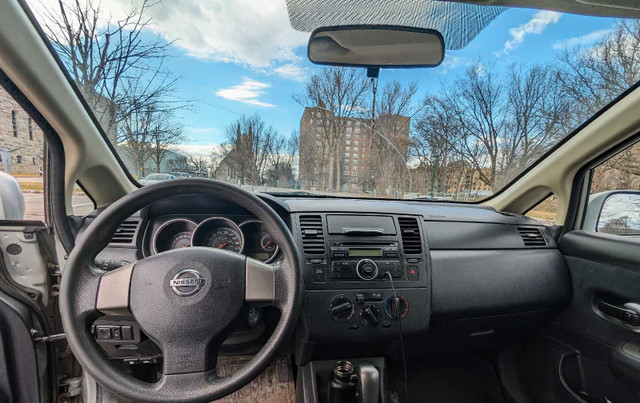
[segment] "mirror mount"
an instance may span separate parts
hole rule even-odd
[[[380,69],[385,67],[402,68],[436,67],[443,61],[445,52],[444,39],[437,30],[402,26],[378,25],[344,25],[346,26],[322,27],[314,30],[310,36],[307,51],[308,58],[313,64],[340,66],[363,67],[368,69],[368,77],[376,78]]]

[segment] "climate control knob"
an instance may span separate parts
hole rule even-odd
[[[407,315],[409,310],[409,306],[407,298],[404,295],[397,293],[397,300],[394,294],[387,296],[384,302],[384,309],[386,316],[393,320],[404,319]]]
[[[364,326],[369,327],[373,327],[377,326],[380,320],[380,311],[378,307],[372,304],[366,304],[360,312],[360,319]]]
[[[345,322],[351,319],[355,311],[355,306],[353,302],[350,297],[344,294],[339,294],[334,297],[330,301],[328,309],[329,311],[329,315],[336,321],[341,322]]]
[[[357,264],[356,268],[356,272],[359,277],[364,280],[371,280],[377,277],[378,273],[378,266],[373,260],[369,259],[361,259]]]

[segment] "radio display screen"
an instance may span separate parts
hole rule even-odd
[[[352,257],[376,257],[382,256],[382,250],[380,249],[356,249],[350,248],[349,251],[349,256]]]

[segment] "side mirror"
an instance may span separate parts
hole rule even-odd
[[[584,224],[584,229],[604,233],[625,236],[640,236],[640,191],[609,191],[592,195],[588,204]]]
[[[316,64],[376,68],[385,67],[403,68],[418,67],[434,67],[439,65],[444,58],[445,51],[444,40],[441,34],[436,30],[398,26],[374,25],[354,25],[350,26],[323,27],[312,32],[308,45],[308,59]]]
[[[0,172],[0,220],[23,220],[24,218],[25,207],[24,200],[21,190],[17,181],[14,177],[4,172]]]

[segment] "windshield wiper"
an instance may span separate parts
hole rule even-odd
[[[317,194],[305,191],[276,191],[274,192],[260,192],[263,193],[268,194],[274,196],[298,196],[309,197],[330,198],[334,198],[339,196]]]

